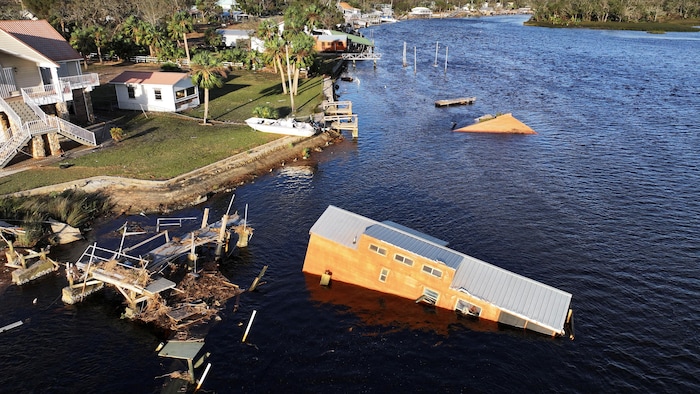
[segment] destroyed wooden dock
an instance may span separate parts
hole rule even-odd
[[[462,97],[460,98],[440,100],[435,101],[435,105],[436,107],[440,107],[458,105],[470,105],[474,103],[476,99],[476,97]]]
[[[106,284],[116,288],[124,297],[127,305],[124,316],[149,321],[159,320],[170,329],[178,329],[212,316],[217,310],[210,305],[197,305],[195,298],[204,299],[200,296],[186,298],[184,303],[175,307],[167,306],[160,294],[172,289],[189,294],[198,291],[190,282],[188,291],[176,289],[177,283],[165,277],[164,271],[168,268],[168,274],[186,267],[174,263],[186,254],[195,267],[188,267],[194,271],[194,278],[200,278],[197,274],[197,249],[209,245],[215,245],[217,261],[228,247],[232,231],[239,234],[238,246],[245,246],[252,233],[252,229],[236,213],[232,216],[224,215],[221,220],[207,225],[208,210],[206,210],[200,228],[190,232],[181,238],[170,237],[167,229],[137,244],[127,248],[122,248],[127,229],[124,225],[122,243],[117,251],[99,247],[95,244],[90,245],[76,262],[68,265],[66,272],[69,280],[69,286],[63,289],[62,298],[65,303],[72,304],[82,301],[87,294],[98,290]],[[214,291],[218,296],[217,302],[221,302],[242,292],[239,287],[231,283],[217,271],[212,272],[202,272],[203,283],[210,291]],[[162,237],[165,242],[143,254],[138,256],[130,254]],[[143,318],[143,313],[154,315]]]

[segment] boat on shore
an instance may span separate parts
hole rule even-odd
[[[297,120],[291,118],[273,119],[268,119],[256,117],[251,117],[245,121],[250,127],[258,131],[270,133],[282,134],[308,137],[314,135],[317,131],[315,127],[308,123],[296,121]]]

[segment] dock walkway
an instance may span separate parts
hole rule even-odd
[[[436,107],[440,107],[456,105],[470,105],[474,103],[476,101],[476,97],[462,97],[460,98],[440,100],[435,101],[435,105]]]

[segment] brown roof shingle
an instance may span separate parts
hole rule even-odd
[[[46,20],[0,20],[0,30],[4,31],[51,60],[56,61],[78,60],[82,59],[81,55],[73,48],[69,44]]]

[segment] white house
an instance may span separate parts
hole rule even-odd
[[[97,73],[82,74],[80,63],[83,57],[45,20],[1,20],[0,25],[0,167],[7,165],[19,151],[26,151],[27,144],[34,158],[46,157],[46,142],[51,155],[58,155],[62,153],[59,134],[86,145],[95,146],[96,142],[94,133],[70,122],[93,123],[94,117],[89,91],[100,84]]]
[[[251,31],[247,30],[235,29],[217,29],[216,32],[222,36],[222,42],[225,46],[230,47],[236,47],[239,40],[245,40],[249,41],[253,35]]]
[[[432,17],[432,12],[429,8],[425,7],[414,7],[409,14],[409,17],[414,18],[428,18]]]
[[[194,86],[189,75],[185,73],[170,72],[125,71],[110,81],[115,87],[119,109],[140,110],[159,112],[176,112],[191,108],[197,107],[200,103],[198,88]]]

